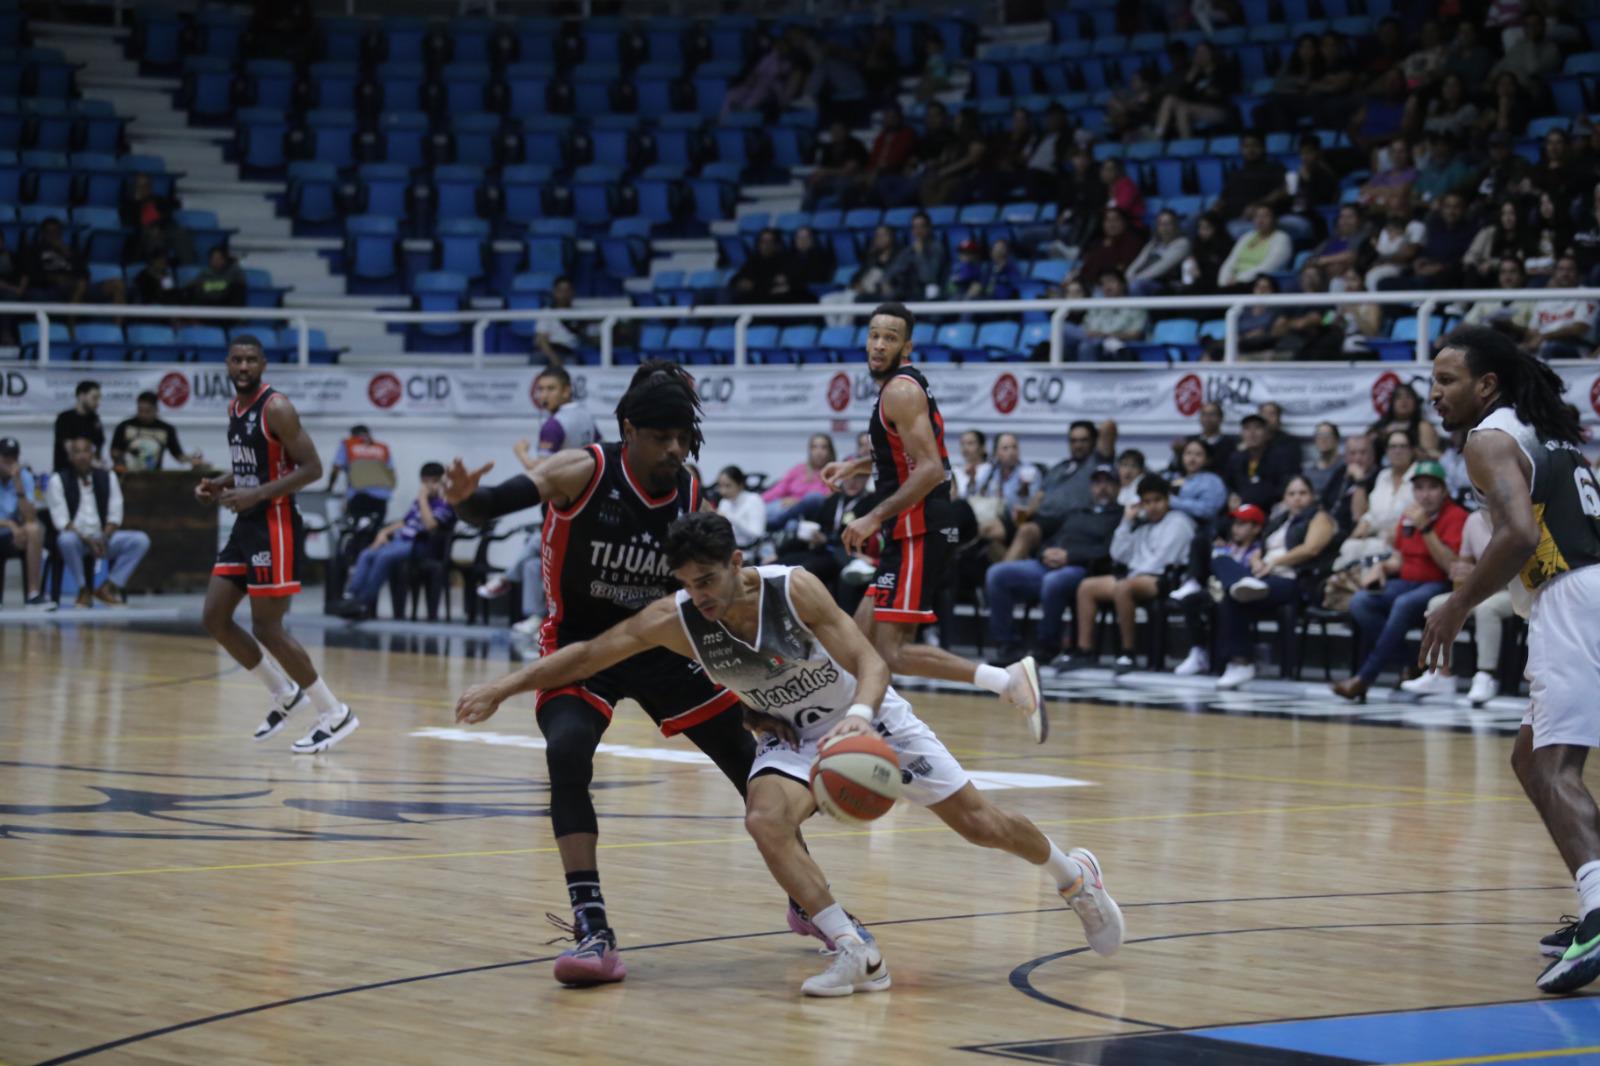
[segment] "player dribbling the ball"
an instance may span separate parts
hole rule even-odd
[[[973,786],[954,757],[890,686],[886,663],[817,579],[799,567],[745,567],[727,519],[712,513],[692,513],[677,519],[667,531],[667,563],[684,588],[591,640],[571,644],[506,677],[468,690],[457,703],[456,720],[471,723],[488,719],[505,699],[517,693],[555,688],[656,646],[699,660],[710,678],[738,694],[754,727],[766,733],[749,776],[746,825],[776,881],[804,908],[837,952],[830,967],[801,985],[807,996],[842,996],[890,987],[889,971],[872,936],[833,899],[821,869],[799,842],[796,830],[818,808],[806,781],[819,749],[837,738],[876,732],[886,740],[908,772],[901,794],[930,810],[974,845],[1001,849],[1045,868],[1083,925],[1091,948],[1106,956],[1121,946],[1125,925],[1119,908],[1105,890],[1098,862],[1086,848],[1064,852],[1025,817],[996,806]]]

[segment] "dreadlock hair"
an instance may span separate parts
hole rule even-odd
[[[697,458],[704,439],[700,426],[702,407],[692,376],[680,365],[671,361],[655,359],[642,362],[615,410],[618,421],[619,434],[623,434],[623,423],[630,422],[636,427],[664,429],[687,429],[691,434],[689,453]]]
[[[1567,383],[1545,363],[1523,350],[1507,336],[1491,328],[1464,325],[1452,331],[1442,342],[1443,346],[1462,349],[1469,372],[1477,379],[1492,372],[1498,378],[1500,402],[1512,406],[1518,417],[1532,426],[1541,438],[1577,445],[1581,443],[1581,427],[1576,411],[1562,399]]]

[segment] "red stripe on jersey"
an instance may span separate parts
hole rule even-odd
[[[550,700],[558,696],[573,695],[587,703],[609,721],[612,719],[614,709],[610,704],[584,687],[578,684],[540,692],[537,696],[535,705],[536,713]]]
[[[708,720],[738,704],[738,696],[731,691],[723,690],[709,700],[694,708],[663,720],[660,725],[660,730],[664,736],[673,736]]]
[[[897,582],[898,600],[897,609],[904,611],[918,611],[921,598],[926,538],[922,535],[905,540],[902,549],[902,563]]]
[[[287,497],[278,497],[269,504],[267,515],[267,523],[269,534],[269,544],[272,556],[272,584],[276,586],[286,586],[293,583],[294,546],[292,516]]]
[[[563,510],[547,505],[542,532],[541,562],[542,576],[548,611],[540,635],[540,651],[543,656],[557,650],[558,628],[565,614],[565,606],[561,592],[561,579],[568,549],[573,519],[583,511],[602,480],[606,460],[601,446],[596,444],[586,447],[595,459],[595,470],[582,495],[568,508]]]
[[[627,454],[625,448],[622,453],[621,467],[627,481],[639,498],[648,506],[652,508],[657,508],[673,502],[677,496],[676,486],[669,495],[658,498],[650,496],[641,483],[634,475],[627,460]]]
[[[890,535],[896,539],[905,539],[919,535],[925,531],[925,505],[923,500],[919,500],[897,516]],[[890,448],[896,470],[898,485],[905,485],[911,475],[911,465],[901,437],[882,416],[880,411],[879,416],[890,444]]]

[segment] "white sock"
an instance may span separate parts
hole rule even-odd
[[[320,714],[334,715],[342,713],[342,705],[320,677],[314,684],[306,688],[306,692],[315,707]]]
[[[811,917],[813,922],[830,940],[838,943],[842,937],[859,938],[853,922],[839,903],[835,903]]]
[[[980,687],[998,695],[1003,694],[1009,681],[1009,675],[1005,668],[987,664],[977,666],[973,682]]]
[[[274,698],[281,699],[289,696],[295,691],[296,685],[269,657],[264,654],[257,666],[250,671],[267,689]]]
[[[1580,902],[1581,917],[1600,907],[1600,860],[1595,860],[1581,865],[1576,874],[1576,884]]]
[[[1087,874],[1081,864],[1061,851],[1054,841],[1049,841],[1050,849],[1049,855],[1041,865],[1055,878],[1058,889],[1071,887]]]

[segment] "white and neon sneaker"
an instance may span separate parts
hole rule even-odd
[[[294,710],[306,699],[305,691],[297,684],[292,694],[286,697],[275,697],[271,708],[253,734],[253,740],[260,741],[269,738],[281,730]]]
[[[802,991],[805,995],[817,997],[836,997],[849,996],[856,992],[874,992],[886,990],[891,986],[891,978],[886,964],[876,946],[853,937],[840,937],[837,946],[837,952],[827,970],[806,980],[802,985]]]
[[[341,705],[341,715],[320,715],[310,731],[291,745],[291,750],[298,754],[313,754],[327,750],[339,742],[359,727],[359,721],[347,705]]]
[[[1125,925],[1121,909],[1105,889],[1099,864],[1091,852],[1083,848],[1073,848],[1067,854],[1084,869],[1084,876],[1075,884],[1059,890],[1062,896],[1081,921],[1090,947],[1098,954],[1105,956],[1114,955],[1119,949],[1125,936]]]
[[[1048,735],[1049,724],[1046,706],[1039,680],[1036,662],[1032,656],[1028,656],[1006,668],[1009,679],[1004,692],[1005,698],[1025,715],[1029,729],[1035,743],[1043,743]]]

